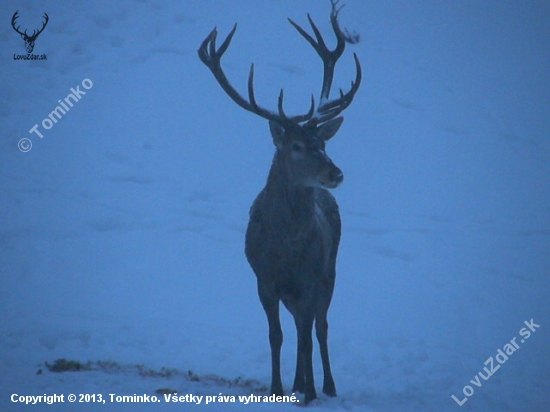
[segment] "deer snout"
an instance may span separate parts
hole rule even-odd
[[[330,168],[321,183],[325,188],[334,189],[342,183],[344,177],[342,171],[336,166],[333,163]]]
[[[335,169],[332,171],[331,176],[332,180],[338,185],[343,182],[344,176],[343,177],[343,172],[337,167],[335,165]]]

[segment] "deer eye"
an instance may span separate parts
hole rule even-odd
[[[294,152],[300,153],[301,152],[304,150],[304,145],[298,142],[293,142],[291,146],[291,150]]]

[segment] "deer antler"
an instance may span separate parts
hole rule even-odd
[[[202,43],[198,51],[199,59],[209,68],[220,85],[233,101],[243,108],[256,114],[266,119],[275,121],[281,124],[285,124],[294,122],[297,123],[311,119],[314,113],[314,106],[313,95],[310,109],[308,114],[290,117],[287,117],[283,109],[283,91],[282,88],[278,100],[278,114],[264,108],[258,105],[255,98],[253,83],[254,73],[254,65],[252,64],[250,70],[248,80],[248,101],[237,92],[229,82],[221,67],[221,58],[227,49],[237,28],[237,23],[217,51],[216,46],[217,30],[215,27]]]
[[[16,11],[13,16],[12,19],[11,23],[14,30],[18,33],[23,36],[27,36],[26,31],[26,29],[24,33],[19,30],[19,27],[21,26],[16,27],[15,24],[16,24],[16,20],[19,16],[18,15],[18,11]]]
[[[48,13],[44,13],[43,19],[44,17],[45,21],[43,24],[42,28],[35,33],[35,31],[33,31],[33,35],[30,37],[34,38],[38,37],[38,36],[44,29],[48,23],[49,19],[49,18],[47,14]]]
[[[248,80],[248,100],[242,97],[229,82],[221,67],[221,58],[228,48],[237,27],[236,23],[233,28],[220,47],[216,50],[217,29],[215,27],[202,43],[198,51],[199,58],[210,70],[222,88],[234,102],[243,108],[264,118],[285,125],[291,123],[295,124],[305,122],[309,124],[316,125],[334,118],[350,105],[360,85],[362,73],[359,61],[354,52],[354,58],[356,66],[356,80],[351,82],[351,90],[345,93],[340,89],[340,97],[331,101],[328,100],[333,79],[335,66],[344,51],[346,42],[356,42],[350,36],[343,33],[339,26],[338,19],[338,14],[342,7],[337,8],[338,0],[331,0],[332,7],[331,18],[331,23],[337,38],[337,46],[332,52],[328,49],[320,32],[308,13],[308,19],[316,38],[314,39],[290,18],[289,21],[307,41],[311,44],[323,61],[324,69],[324,74],[319,107],[315,111],[315,103],[312,95],[310,109],[307,114],[288,117],[283,110],[283,90],[281,89],[278,100],[278,113],[273,112],[258,105],[255,99],[253,83],[254,73],[254,64],[251,65]]]
[[[356,66],[356,80],[351,82],[351,89],[345,94],[340,88],[340,98],[328,101],[333,79],[335,66],[338,60],[344,52],[346,42],[355,43],[357,40],[348,35],[344,34],[339,26],[338,19],[338,13],[343,7],[337,8],[338,0],[331,0],[332,7],[331,18],[331,23],[337,39],[337,44],[334,50],[329,50],[325,43],[321,34],[308,13],[308,20],[317,39],[314,39],[303,29],[291,19],[288,19],[297,30],[312,46],[323,61],[324,69],[323,82],[320,97],[320,101],[319,106],[316,111],[316,115],[309,122],[318,124],[329,120],[335,117],[350,105],[360,85],[362,76],[362,70],[357,56],[354,52],[354,58]]]
[[[13,16],[11,22],[12,26],[16,32],[28,39],[36,39],[41,32],[43,31],[47,24],[49,20],[49,16],[45,12],[43,17],[45,20],[41,29],[37,31],[38,30],[33,30],[33,34],[30,36],[27,35],[27,30],[24,31],[26,32],[21,32],[19,29],[20,26],[15,26],[17,18],[19,17],[18,15],[18,11],[16,11]]]

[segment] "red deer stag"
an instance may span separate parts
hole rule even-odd
[[[314,321],[322,360],[324,375],[323,392],[329,396],[337,396],[330,366],[327,342],[328,325],[327,315],[335,283],[335,266],[341,231],[341,222],[337,203],[327,189],[336,188],[343,180],[343,174],[325,152],[325,142],[335,135],[344,120],[338,115],[351,104],[361,82],[361,66],[355,53],[356,78],[347,94],[340,90],[339,98],[328,100],[336,63],[344,51],[346,43],[355,41],[339,27],[337,0],[332,0],[331,24],[337,39],[335,50],[329,50],[320,32],[308,14],[308,19],[314,33],[315,39],[293,21],[288,20],[311,45],[323,61],[324,73],[319,105],[316,110],[313,97],[308,114],[287,116],[283,109],[283,90],[279,95],[277,113],[257,105],[253,85],[254,65],[250,70],[248,81],[248,100],[242,97],[229,82],[221,67],[221,58],[226,51],[236,30],[235,26],[220,47],[216,49],[217,29],[213,30],[203,42],[198,51],[200,59],[211,71],[221,87],[239,106],[268,120],[271,133],[276,149],[266,185],[252,205],[245,243],[246,256],[257,278],[258,295],[268,319],[272,369],[271,393],[283,396],[283,390],[280,372],[280,352],[283,338],[279,316],[279,300],[283,303],[294,317],[298,337],[297,360],[293,391],[304,393],[306,404],[316,397],[312,361],[312,330]]]

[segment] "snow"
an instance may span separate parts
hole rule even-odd
[[[222,61],[229,80],[245,95],[249,66],[255,62],[256,99],[261,106],[275,110],[280,87],[285,89],[285,111],[289,114],[307,112],[312,91],[318,101],[322,72],[320,59],[285,19],[289,17],[306,28],[308,11],[332,46],[328,1],[245,0],[76,2],[6,1],[0,5],[1,80],[0,127],[0,410],[72,411],[115,410],[294,410],[295,404],[217,403],[194,405],[163,403],[66,403],[27,405],[10,402],[12,394],[33,396],[57,394],[152,395],[161,387],[199,396],[268,394],[270,367],[267,323],[255,291],[255,278],[243,254],[248,208],[265,182],[273,151],[266,121],[242,110],[225,95],[195,52],[215,25],[219,31],[219,45],[237,21],[239,27]],[[349,45],[337,68],[333,91],[347,90],[355,74],[352,52],[359,54],[364,80],[337,136],[327,144],[327,152],[345,174],[344,184],[333,192],[340,205],[343,224],[336,289],[329,315],[329,345],[338,398],[313,401],[310,410],[399,411],[550,411],[550,309],[550,141],[549,4],[542,2],[397,2],[348,0],[340,15],[342,25],[362,35],[358,45]],[[540,326],[480,388],[470,382],[496,354],[532,320]],[[45,61],[13,60],[12,54],[25,54],[24,43],[8,23],[17,9],[21,28],[39,28],[45,11],[51,20],[36,41],[34,54],[48,54]],[[282,310],[283,333],[282,372],[286,395],[290,395],[295,363],[296,338],[291,317]],[[42,129],[41,121],[77,86],[86,94],[49,130]],[[47,370],[59,358],[91,365],[90,370],[58,373]],[[321,394],[322,370],[316,346],[314,362],[317,391]],[[32,149],[25,154],[16,147],[21,138],[31,139]],[[461,407],[450,396],[463,399],[466,384],[475,391]],[[44,138],[28,132],[37,123]],[[94,83],[88,90],[82,86],[86,78]]]

